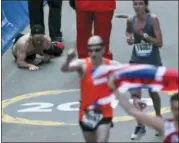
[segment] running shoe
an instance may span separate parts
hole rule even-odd
[[[147,133],[146,132],[145,126],[136,126],[134,133],[131,135],[131,140],[138,140]]]

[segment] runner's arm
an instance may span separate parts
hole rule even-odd
[[[132,17],[130,17],[127,19],[126,28],[126,38],[128,45],[130,45],[134,44],[134,40],[132,28]]]
[[[26,57],[26,52],[24,47],[22,46],[24,45],[19,45],[21,44],[17,45],[19,44],[15,45],[19,47],[17,47],[17,52],[15,53],[17,53],[16,57],[17,57],[16,63],[19,68],[28,68],[32,65],[30,64],[25,61]]]
[[[132,34],[132,25],[131,27],[132,23],[132,17],[130,17],[127,19],[126,26],[126,36],[131,36]]]
[[[160,47],[160,49],[163,45],[162,35],[159,22],[158,17],[156,15],[152,15],[151,19],[154,32],[155,36],[156,37],[154,37],[147,35],[149,36],[145,39],[152,43],[158,47]]]
[[[122,94],[117,90],[115,90],[114,93],[118,99],[119,100],[119,104],[125,109],[128,114],[134,117],[139,121],[144,124],[146,124],[146,125],[155,129],[159,131],[159,132],[163,132],[164,121],[161,118],[157,117],[152,117],[139,110],[133,106],[133,105],[129,103],[128,98],[127,99],[126,95]]]
[[[67,72],[82,71],[83,69],[83,60],[78,59],[74,59],[70,61],[68,58],[67,58],[65,62],[62,64],[61,69],[62,72]]]

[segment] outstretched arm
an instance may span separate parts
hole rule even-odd
[[[114,77],[110,76],[108,80],[108,85],[112,90],[119,101],[120,105],[125,109],[128,114],[134,117],[139,121],[144,124],[146,124],[146,125],[155,129],[158,130],[158,131],[163,133],[163,130],[164,122],[161,118],[157,117],[152,117],[139,110],[133,106],[133,105],[129,103],[128,98],[123,94],[118,91],[117,88],[114,83]]]

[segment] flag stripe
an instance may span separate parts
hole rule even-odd
[[[103,65],[95,69],[92,74],[92,78],[94,85],[99,86],[97,85],[107,84],[107,77],[111,74],[113,74],[116,80],[116,84],[118,87],[119,91],[124,93],[130,90],[135,89],[148,89],[152,91],[161,92],[177,92],[178,90],[178,70],[176,69],[170,69],[162,66],[158,67],[150,65],[125,64],[126,65],[113,66],[115,65]],[[113,96],[111,92],[111,95],[107,96],[108,97],[101,98],[93,104],[92,103],[91,108],[96,108],[94,107],[98,106],[111,103],[114,98],[114,94]],[[107,89],[107,86],[103,86],[106,87]]]

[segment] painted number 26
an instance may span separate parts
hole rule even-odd
[[[43,102],[31,102],[33,103],[29,103],[21,104],[21,106],[27,106],[27,108],[21,109],[16,111],[19,112],[52,112],[52,107],[54,107],[54,104],[53,103]],[[79,102],[71,102],[67,103],[61,104],[56,107],[57,110],[64,111],[78,111],[79,109],[77,105],[79,105]],[[72,106],[76,106],[74,107],[72,109]]]
[[[59,111],[78,111],[79,109],[79,102],[75,101],[77,102],[69,102],[61,104],[60,104],[56,106],[52,103],[46,102],[34,102],[21,104],[21,106],[25,106],[28,108],[21,109],[16,111],[22,113],[22,112],[26,113],[25,112],[52,112],[53,109],[57,109]],[[149,98],[142,98],[142,102],[143,101],[149,106],[153,106],[152,100]],[[116,108],[118,103],[113,103],[115,104],[113,108]],[[132,102],[132,100],[129,101]]]

